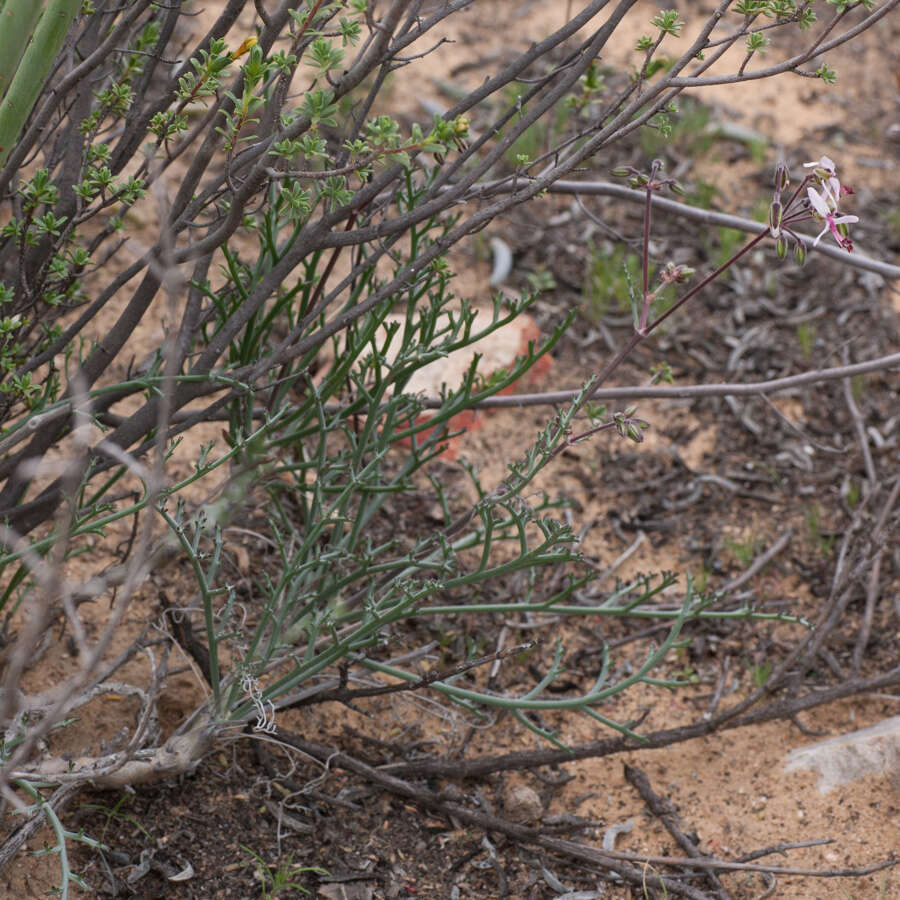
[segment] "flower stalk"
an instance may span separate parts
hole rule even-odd
[[[642,173],[630,166],[619,167],[611,173],[617,177],[628,177],[632,187],[644,187],[646,192],[643,227],[643,278],[639,312],[636,312],[634,332],[611,361],[607,364],[583,399],[582,405],[586,404],[646,337],[705,287],[768,237],[774,238],[778,258],[786,258],[789,236],[794,243],[794,260],[801,265],[806,261],[806,250],[801,239],[789,226],[810,219],[818,219],[826,223],[814,243],[815,247],[824,235],[830,232],[840,247],[850,252],[853,248],[847,226],[859,221],[858,216],[838,214],[839,197],[854,193],[852,189],[840,184],[834,162],[826,155],[817,160],[804,164],[811,172],[805,176],[788,201],[784,203],[781,195],[790,185],[789,173],[783,163],[776,167],[774,197],[769,209],[767,226],[715,270],[687,291],[666,310],[651,321],[651,310],[662,288],[669,284],[682,283],[694,274],[694,270],[669,262],[662,272],[659,285],[652,291],[649,286],[649,247],[651,220],[652,192],[667,187],[678,193],[682,192],[676,181],[658,177],[663,163],[654,159],[649,173]]]

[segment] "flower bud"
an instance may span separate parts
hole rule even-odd
[[[788,245],[786,238],[782,235],[779,235],[776,240],[776,254],[780,259],[784,259],[787,253]]]
[[[783,206],[779,200],[774,200],[769,208],[768,219],[769,228],[772,237],[777,238],[780,236],[781,225],[784,211]]]
[[[795,261],[802,266],[806,260],[806,248],[802,243],[798,242],[795,246],[793,252]]]
[[[790,182],[789,174],[786,166],[782,162],[776,167],[775,176],[775,188],[778,193],[784,190],[789,186]]]
[[[235,60],[247,53],[255,46],[257,45],[258,41],[257,37],[254,35],[246,38],[231,56],[232,59]]]
[[[613,169],[611,174],[615,177],[621,178],[626,177],[631,174],[630,167],[618,167]]]

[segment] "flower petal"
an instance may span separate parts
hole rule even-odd
[[[823,155],[820,159],[809,162],[803,164],[804,167],[811,168],[822,168],[831,175],[834,175],[836,170],[834,162],[828,157]]]
[[[831,209],[825,199],[816,191],[812,187],[808,187],[807,190],[809,200],[814,210],[820,217],[825,218],[831,213]]]

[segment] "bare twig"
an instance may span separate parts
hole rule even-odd
[[[852,382],[846,377],[843,381],[843,390],[845,401],[850,412],[863,460],[868,481],[868,491],[876,490],[878,481],[865,428],[865,422],[853,395]],[[845,347],[844,358],[845,366],[848,361],[848,355]]]
[[[655,793],[645,772],[636,767],[625,764],[624,768],[625,778],[638,792],[652,814],[660,820],[679,846],[693,859],[708,858],[699,849],[692,839],[688,837],[679,825],[673,804]],[[706,874],[711,884],[715,896],[724,900],[728,900],[728,894],[715,872],[709,870]]]
[[[384,767],[384,771],[402,777],[480,777],[493,772],[519,770],[546,765],[558,765],[581,759],[603,757],[626,750],[639,749],[656,749],[716,732],[779,719],[841,699],[900,684],[900,665],[878,676],[850,680],[800,696],[791,696],[748,710],[745,701],[709,719],[678,728],[665,729],[643,735],[640,740],[624,737],[613,737],[563,750],[549,749],[527,751],[463,760],[430,759],[391,764]]]
[[[797,375],[746,384],[720,384],[675,386],[655,385],[601,388],[592,395],[595,400],[623,401],[641,399],[696,399],[708,397],[745,396],[774,392],[900,367],[900,353],[893,353],[867,362],[810,371]],[[577,389],[570,390],[519,394],[497,397],[473,403],[471,408],[513,408],[537,405],[559,405],[570,401],[579,393]],[[439,408],[440,401],[427,397],[422,402],[425,409]]]
[[[789,543],[794,530],[788,526],[776,539],[769,548],[753,560],[750,566],[742,573],[724,584],[719,590],[723,593],[733,591],[751,579],[775,558]]]
[[[884,547],[880,542],[885,541],[888,521],[900,495],[900,478],[896,478],[894,485],[875,523],[874,538],[879,544],[876,550],[866,582],[866,601],[863,616],[852,657],[852,670],[855,675],[860,671],[864,654],[870,638],[876,605],[880,595],[881,562],[884,554]]]
[[[26,842],[40,830],[46,824],[45,815],[42,811],[30,817],[8,835],[0,846],[0,871],[6,868]],[[78,794],[81,786],[70,784],[59,786],[46,801],[46,806],[52,809],[58,814],[66,808]]]
[[[543,835],[539,830],[511,823],[492,815],[467,809],[439,794],[386,773],[384,768],[376,769],[335,748],[310,742],[295,734],[279,728],[278,736],[281,741],[317,759],[328,760],[331,765],[352,771],[384,789],[431,808],[438,810],[476,827],[499,832],[521,842],[536,845],[548,850],[598,865],[610,870],[632,884],[644,884],[644,874],[631,868],[627,863],[690,867],[712,872],[747,871],[828,878],[839,877],[856,877],[889,868],[897,864],[897,860],[892,858],[868,866],[850,869],[817,869],[756,865],[752,863],[731,862],[709,858],[677,857],[649,855],[610,850],[599,850],[569,841]],[[646,883],[655,888],[665,888],[676,896],[699,897],[699,893],[672,880],[654,875],[646,878]]]
[[[761,227],[758,221],[698,208],[654,194],[652,201],[653,209],[676,215],[704,225],[732,228],[752,234],[759,234]],[[558,179],[546,188],[548,192],[574,195],[606,196],[641,205],[645,204],[645,192],[628,188],[620,184],[600,181],[573,181]],[[814,251],[848,266],[874,272],[890,279],[900,278],[900,266],[870,258],[858,250],[850,253],[820,241]],[[515,188],[507,180],[480,183],[469,190],[468,198],[475,199],[499,193],[507,193]],[[801,233],[797,234],[809,251],[813,248],[815,237]]]

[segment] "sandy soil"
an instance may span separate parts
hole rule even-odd
[[[662,855],[681,854],[623,777],[625,763],[645,770],[656,791],[674,802],[686,830],[695,830],[701,850],[728,858],[785,841],[832,841],[769,859],[781,865],[830,869],[867,865],[895,854],[900,846],[900,798],[887,777],[870,777],[821,796],[813,774],[784,774],[784,760],[789,750],[817,740],[786,720],[723,733],[658,750],[636,752],[564,766],[572,780],[552,794],[544,814],[574,813],[598,824],[586,837],[599,843],[609,825],[633,822],[633,829],[619,837],[615,849]],[[699,90],[697,96],[712,108],[714,121],[738,124],[767,137],[766,165],[790,151],[811,159],[826,153],[838,159],[861,198],[897,192],[898,153],[887,132],[898,121],[898,23],[896,16],[859,44],[828,56],[842,77],[832,90],[802,77]],[[421,116],[420,98],[447,105],[442,80],[472,87],[512,49],[524,46],[561,22],[567,4],[481,0],[446,33],[450,39],[412,73],[401,72],[389,102],[399,111]],[[420,739],[435,741],[434,752],[453,746],[466,728],[424,698],[398,697],[362,705],[360,713],[330,706],[285,714],[283,726],[337,745],[349,727],[389,742],[418,724]],[[584,555],[607,566],[629,547],[607,522],[617,500],[611,487],[586,496],[585,481],[596,477],[596,467],[621,461],[619,444],[602,438],[545,477],[544,487],[579,498],[578,523],[599,522],[585,537]],[[662,466],[676,453],[689,472],[703,472],[726,453],[732,433],[685,404],[641,403],[641,414],[655,424],[638,453]],[[898,874],[892,870],[859,878],[815,880],[804,877],[779,877],[773,894],[760,875],[725,875],[722,881],[735,898],[834,899],[900,896]],[[667,695],[642,686],[603,711],[621,721],[650,708],[643,728],[673,727],[696,719],[725,658],[714,653],[680,660],[700,674],[702,685]],[[504,475],[506,462],[543,421],[542,411],[492,413],[460,442],[458,455],[479,461],[484,483],[493,484]],[[125,697],[101,697],[79,712],[78,721],[51,738],[49,752],[95,751],[132,723],[137,704]],[[800,718],[806,729],[834,736],[900,713],[900,694],[877,694],[835,704]],[[754,535],[771,540],[785,517],[798,515],[789,497],[779,504],[708,510],[722,531],[720,546],[737,545]],[[626,580],[641,571],[670,569],[699,573],[702,568],[687,527],[663,540],[647,539],[615,573]],[[226,747],[200,769],[205,788],[183,784],[185,810],[204,808],[190,791],[205,791],[235,806],[233,824],[253,807],[234,773],[238,753]],[[204,697],[206,689],[189,659],[176,650],[171,666],[185,669],[168,683],[161,710],[163,731],[172,731]],[[54,862],[23,854],[0,878],[5,897],[38,897],[57,883]],[[176,569],[155,573],[132,608],[113,653],[130,642],[152,615],[159,590],[188,590],[190,581]],[[534,736],[508,722],[476,732],[468,745],[470,756],[540,746]],[[35,692],[61,682],[78,667],[62,643],[54,645],[29,675],[25,688]],[[638,4],[602,62],[619,69],[635,63],[629,49],[659,7]],[[819,600],[787,562],[768,574],[768,589],[810,613]],[[487,263],[470,247],[458,251],[460,293],[485,301]],[[724,190],[760,164],[744,158],[736,163],[713,158],[703,176]],[[557,354],[546,387],[574,387],[585,372],[570,344],[568,357]],[[464,899],[496,896],[482,869],[453,877]],[[563,740],[581,744],[605,735],[600,726],[580,717],[565,720]],[[139,822],[164,843],[177,830],[148,799]],[[419,890],[393,896],[445,896],[446,882],[409,862],[410,879],[420,878]],[[734,701],[750,690],[747,660],[735,658],[724,696]],[[212,426],[188,437],[172,470],[186,472],[193,452],[220,430]],[[463,830],[442,831],[440,850],[449,858],[472,837]],[[116,677],[142,684],[150,675],[146,659],[136,659]],[[85,572],[102,565],[108,551],[100,545],[72,565]],[[402,810],[372,795],[359,801],[388,818],[404,816]],[[187,883],[166,896],[236,896]],[[900,623],[885,612],[881,648],[900,640]],[[803,425],[813,411],[797,401],[783,401],[782,411]],[[707,4],[681,4],[688,34]],[[101,628],[107,608],[97,603],[85,615],[94,628]],[[899,313],[897,297],[881,287],[876,302]],[[429,837],[422,859],[438,865],[442,857]],[[199,32],[220,4],[210,1],[195,25]],[[542,791],[542,782],[528,773],[509,778]],[[571,629],[570,646],[590,643],[586,630]],[[362,832],[351,817],[347,819],[347,842]],[[604,897],[630,897],[623,887],[610,886]],[[256,843],[267,859],[276,857],[273,845]],[[33,851],[51,838],[44,833],[29,843]],[[483,64],[452,74],[456,67],[474,60]],[[327,869],[335,861],[323,853],[316,861]],[[248,565],[235,550],[235,573]],[[572,873],[554,873],[567,884]],[[137,334],[136,347],[152,336]],[[270,834],[260,826],[259,841]]]

